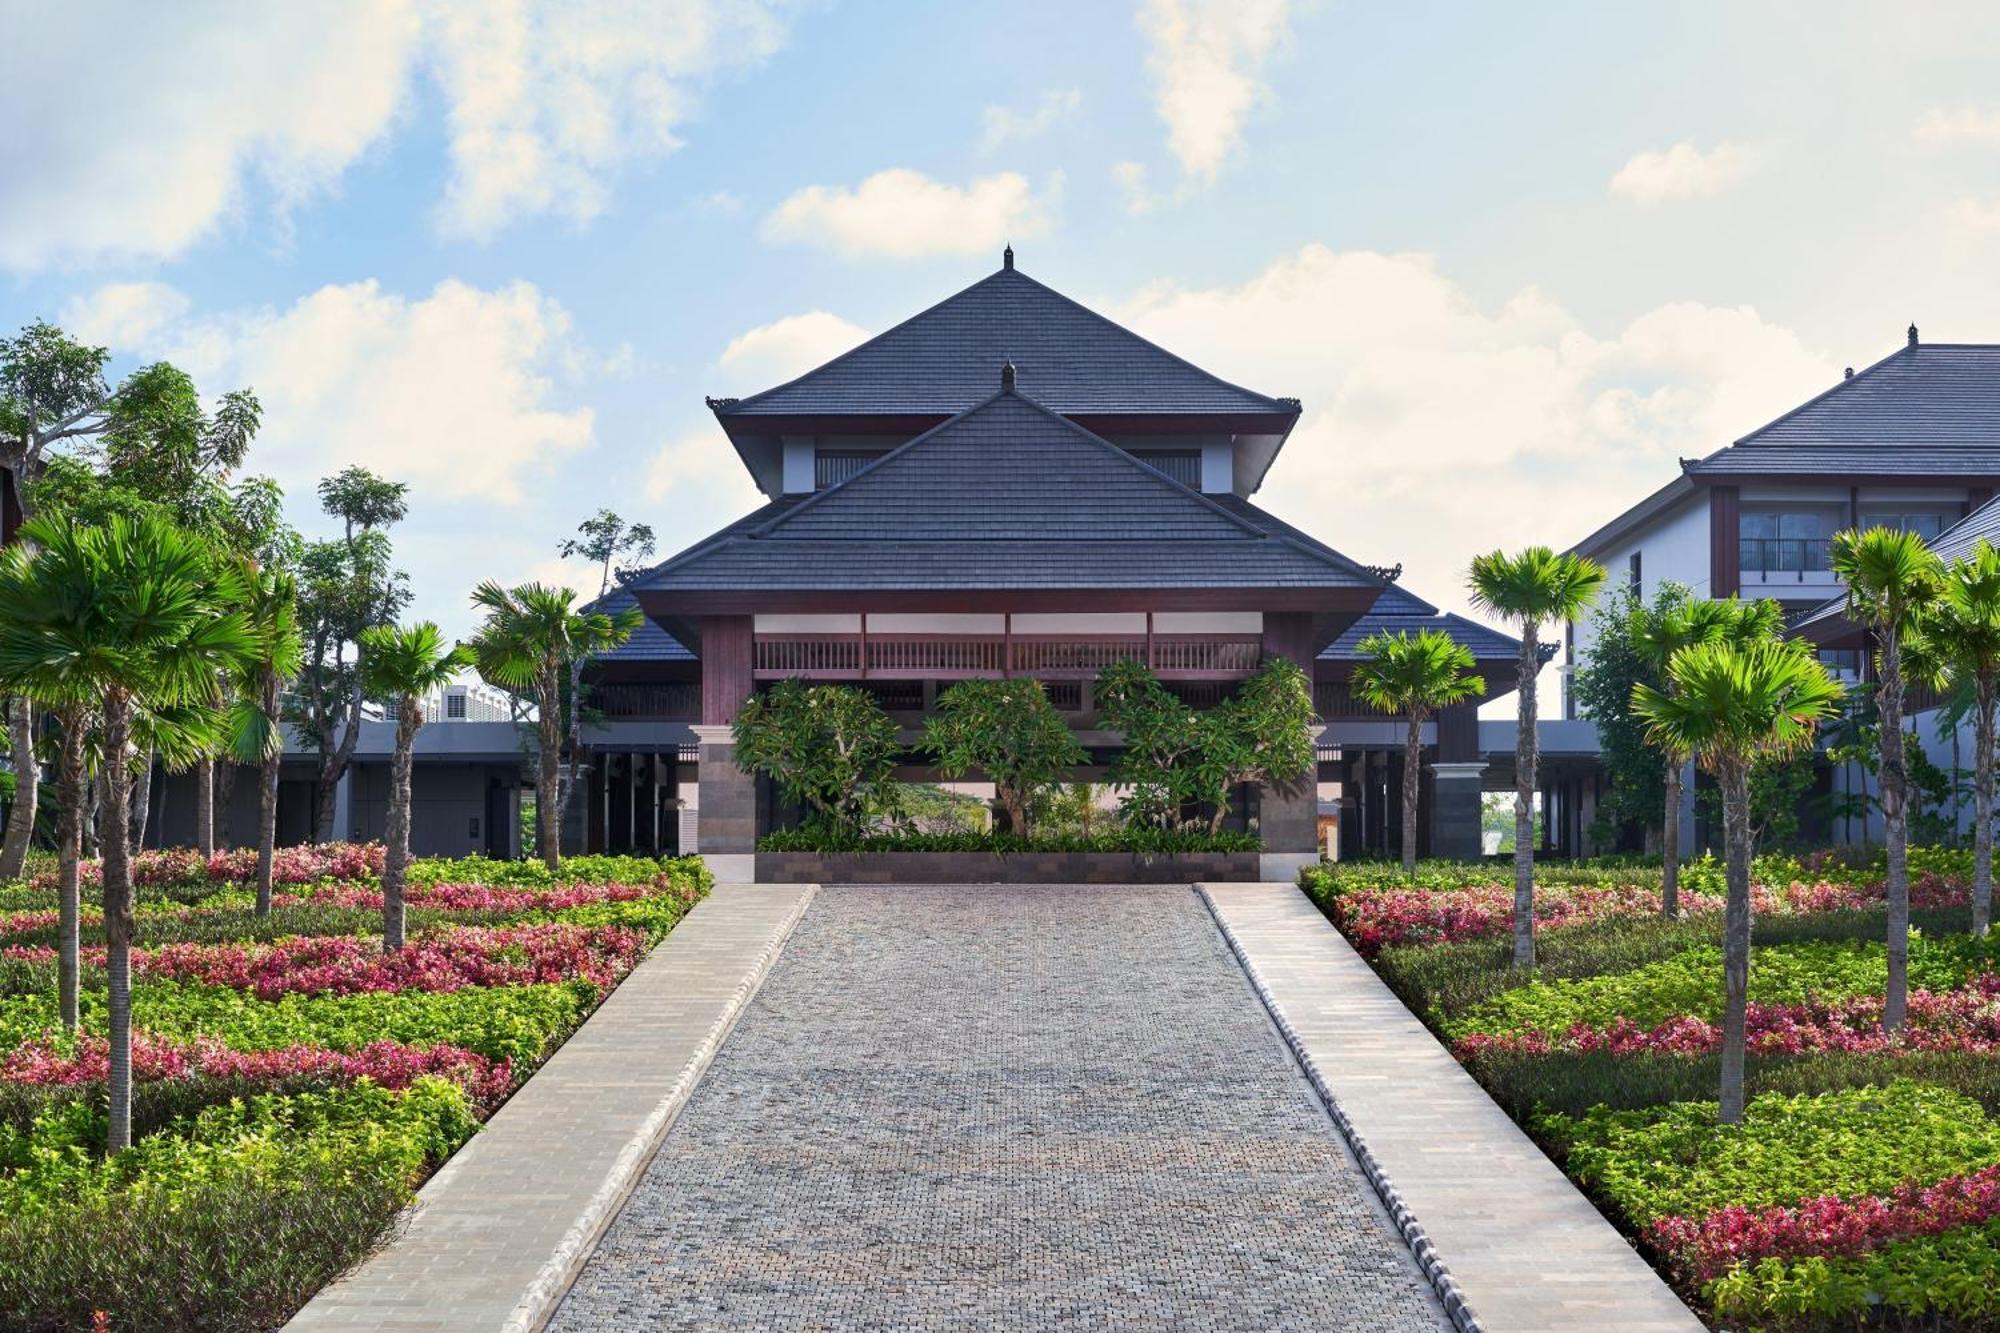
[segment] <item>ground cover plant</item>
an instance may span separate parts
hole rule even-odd
[[[400,950],[382,948],[382,847],[327,846],[278,851],[267,913],[259,916],[256,852],[144,852],[133,859],[132,991],[133,1147],[104,1156],[108,1065],[104,917],[91,907],[81,913],[81,1005],[76,1029],[62,1025],[56,986],[58,935],[54,867],[30,859],[24,880],[0,885],[0,1327],[32,1329],[90,1328],[101,1311],[115,1328],[270,1329],[379,1242],[415,1189],[556,1048],[708,889],[699,861],[575,856],[552,873],[542,862],[412,860],[405,888],[408,940]]]
[[[1502,865],[1325,865],[1307,870],[1300,884],[1434,1033],[1718,1327],[1805,1330],[1893,1327],[2000,1329],[2000,945],[1972,932],[1973,860],[1965,849],[1910,848],[1906,1009],[1900,1028],[1885,1022],[1892,965],[1885,934],[1894,904],[1881,851],[1756,859],[1753,876],[1753,945],[1746,1013],[1747,1099],[1741,1123],[1719,1124],[1716,1095],[1723,1043],[1723,893],[1721,867],[1702,859],[1682,866],[1678,916],[1662,914],[1660,863],[1629,858],[1536,867],[1537,967],[1513,967],[1512,877]]]

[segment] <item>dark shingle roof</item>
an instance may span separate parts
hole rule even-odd
[[[600,662],[682,662],[695,660],[695,655],[658,623],[648,617],[626,642],[610,652],[597,654],[593,660]],[[636,595],[621,587],[592,603],[590,609],[612,614],[637,606]]]
[[[1457,643],[1469,649],[1478,660],[1515,659],[1520,651],[1519,640],[1455,614],[1408,612],[1395,603],[1385,608],[1382,599],[1318,655],[1320,660],[1361,661],[1360,644],[1373,634],[1432,630],[1445,632]],[[1421,600],[1411,596],[1410,600],[1424,606]]]
[[[1996,498],[1976,509],[1929,543],[1939,557],[1948,562],[1966,557],[1980,539],[2000,548],[2000,498]],[[1813,608],[1788,625],[1788,632],[1820,641],[1854,631],[1855,627],[1847,618],[1847,596],[1843,593]]]
[[[744,399],[716,403],[717,414],[724,419],[776,415],[951,415],[989,396],[997,368],[1008,359],[1016,366],[1022,391],[1064,414],[1298,414],[1297,402],[1270,398],[1222,381],[1009,266],[793,381]]]
[[[1230,587],[1377,588],[1380,579],[1324,546],[1275,531],[1173,480],[1023,394],[1005,390],[874,462],[847,481],[790,504],[758,524],[743,523],[671,560],[632,584],[642,590],[714,590]]]
[[[1911,344],[1714,454],[1686,466],[1690,475],[1719,475],[1841,473],[1861,475],[2000,475],[2000,345]]]

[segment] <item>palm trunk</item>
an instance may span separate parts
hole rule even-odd
[[[561,817],[558,803],[559,773],[561,738],[561,711],[559,667],[546,667],[542,673],[538,710],[539,766],[537,778],[537,810],[543,812],[539,822],[540,856],[550,873],[560,870]]]
[[[274,865],[278,794],[282,756],[269,756],[262,763],[259,770],[258,863],[257,868],[256,916],[268,916],[272,908],[274,893]]]
[[[1899,631],[1892,625],[1881,634],[1881,679],[1878,692],[1880,738],[1881,802],[1884,817],[1887,858],[1887,929],[1888,977],[1883,1018],[1886,1031],[1900,1031],[1907,1015],[1908,984],[1909,887],[1907,833],[1907,774],[1903,720],[1904,684],[1901,673]]]
[[[58,975],[59,1016],[64,1027],[73,1031],[79,1025],[80,955],[80,872],[86,782],[84,772],[85,725],[81,709],[72,709],[62,718],[57,770],[57,795],[61,804],[58,829],[58,903],[59,925]]]
[[[216,769],[214,793],[214,837],[218,849],[234,848],[232,815],[233,807],[233,792],[240,766],[232,759],[227,759]]]
[[[206,860],[212,857],[215,851],[214,824],[214,800],[215,766],[213,757],[204,754],[196,762],[194,768],[195,830],[195,843],[198,853]]]
[[[1423,718],[1419,711],[1413,710],[1408,714],[1405,759],[1402,783],[1402,866],[1406,875],[1414,876],[1417,858],[1418,811],[1420,796],[1420,779],[1422,748],[1421,730]]]
[[[103,777],[101,772],[96,779],[87,783],[83,803],[84,819],[80,836],[80,844],[84,860],[96,859],[99,852],[99,836],[101,812],[104,805],[104,788]]]
[[[1996,676],[1993,670],[1981,670],[1976,677],[1974,800],[1975,808],[1973,889],[1972,894],[1972,933],[1978,936],[1986,935],[1990,928],[1993,879],[1993,832],[1995,781],[1995,706]]]
[[[1536,679],[1540,665],[1538,626],[1533,621],[1524,624],[1519,663],[1517,738],[1516,748],[1514,966],[1518,969],[1534,968],[1536,961],[1533,910],[1534,817],[1534,795],[1537,783],[1537,712]]]
[[[1752,926],[1748,776],[1748,763],[1732,762],[1718,775],[1723,789],[1727,891],[1724,942],[1725,1000],[1719,1093],[1718,1120],[1726,1124],[1740,1123],[1744,1113],[1747,998]]]
[[[319,779],[318,803],[315,817],[314,838],[319,843],[344,839],[349,835],[347,830],[336,831],[333,826],[338,785],[347,772],[358,744],[364,693],[358,686],[349,701],[346,719],[341,736],[334,749],[322,755]]]
[[[578,657],[569,668],[570,694],[567,731],[569,758],[564,770],[559,770],[559,787],[555,809],[555,824],[559,830],[566,821],[567,810],[578,785],[584,759],[584,751],[581,741],[582,657]]]
[[[130,775],[131,791],[131,804],[128,816],[130,849],[135,854],[143,849],[149,815],[154,763],[154,751],[148,746],[135,753]]]
[[[30,700],[18,695],[10,703],[8,726],[10,732],[12,770],[17,781],[4,838],[0,843],[0,883],[21,877],[32,836],[39,798],[40,772],[34,749],[35,711]]]
[[[1662,914],[1670,918],[1679,915],[1678,892],[1678,877],[1680,812],[1683,788],[1683,762],[1679,756],[1669,755],[1664,765],[1663,780],[1665,796],[1661,843],[1663,860],[1662,895]]]
[[[133,921],[129,850],[130,784],[128,753],[131,702],[122,691],[112,690],[104,697],[103,738],[106,802],[101,840],[103,848],[102,880],[107,957],[109,1036],[109,1100],[107,1153],[115,1154],[131,1145],[131,947]]]
[[[415,696],[404,695],[399,702],[396,747],[393,760],[391,794],[387,820],[385,859],[382,877],[384,951],[400,950],[405,942],[405,882],[408,859],[411,815],[411,772],[414,735],[422,723],[422,713]]]

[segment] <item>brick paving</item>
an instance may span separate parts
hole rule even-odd
[[[1109,1328],[1437,1330],[1449,1325],[1194,891],[1183,888],[1056,886],[824,887],[548,1326],[557,1333],[634,1329],[1105,1329]]]
[[[1656,1273],[1450,1055],[1301,892],[1289,884],[1210,884],[1203,890],[1351,1124],[1429,1238],[1483,1330],[1550,1330],[1554,1333],[1701,1333],[1703,1326]]]

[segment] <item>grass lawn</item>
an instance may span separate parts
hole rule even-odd
[[[101,921],[84,886],[82,1031],[66,1033],[57,1022],[53,867],[35,864],[26,882],[0,885],[0,1328],[89,1328],[100,1310],[114,1329],[274,1329],[318,1289],[376,1247],[417,1186],[472,1134],[709,889],[699,860],[574,857],[553,883],[539,863],[422,860],[412,864],[406,949],[390,958],[380,952],[379,848],[336,846],[281,852],[276,902],[268,918],[254,915],[253,857],[147,853],[136,860],[134,1147],[107,1161],[102,1152],[106,1068]]]
[[[1818,859],[1759,859],[1750,994],[1749,1112],[1740,1127],[1715,1123],[1722,992],[1720,869],[1701,863],[1682,879],[1683,918],[1658,915],[1659,869],[1617,864],[1546,867],[1537,882],[1538,968],[1522,975],[1510,969],[1512,882],[1508,867],[1425,865],[1413,884],[1395,866],[1323,866],[1306,871],[1301,885],[1468,1069],[1713,1323],[1737,1329],[2000,1328],[2000,943],[1969,936],[1969,854],[1914,849],[1910,1021],[1894,1038],[1880,1028],[1886,961],[1881,867]]]

